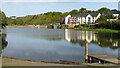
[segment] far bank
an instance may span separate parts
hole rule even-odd
[[[69,25],[71,26],[61,25],[9,25],[5,27],[10,28],[40,28],[53,29],[72,29],[77,30],[90,31],[95,31],[108,32],[113,32],[117,33],[120,32],[120,30],[107,29],[103,28],[95,28],[83,25],[84,26],[75,26]]]

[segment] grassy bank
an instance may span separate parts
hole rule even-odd
[[[91,31],[95,31],[108,32],[113,32],[117,33],[120,32],[119,30],[108,29],[96,28],[94,29],[85,27],[81,28],[80,27],[78,28],[73,28],[76,30],[80,30]]]
[[[73,29],[78,30],[91,31],[95,31],[108,32],[116,32],[116,33],[120,32],[120,30],[109,29],[101,28],[90,27],[90,25],[88,24],[84,24],[82,25],[78,25],[73,27],[72,25],[72,27],[59,25],[58,30],[59,28],[64,29]]]

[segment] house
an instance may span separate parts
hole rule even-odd
[[[105,14],[109,14],[109,13],[113,14],[116,18],[116,20],[118,20],[120,16],[120,11],[119,11],[115,9],[107,12],[104,12],[103,15]]]
[[[64,22],[66,24],[76,24],[74,25],[82,24],[95,23],[95,21],[102,15],[99,13],[83,13],[85,14],[73,15],[69,15],[67,16],[62,18],[62,22]]]
[[[14,16],[9,17],[12,19],[16,19],[18,17]]]

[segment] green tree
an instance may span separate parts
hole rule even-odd
[[[98,12],[102,14],[102,13],[110,11],[110,9],[103,7],[105,8],[101,8],[96,11]]]
[[[101,23],[106,23],[107,21],[107,19],[115,19],[116,17],[110,13],[103,15],[99,18],[98,18],[96,22]]]
[[[62,15],[62,16],[66,16],[70,14],[69,12],[64,12]]]
[[[73,14],[78,14],[78,10],[75,10],[75,9],[71,11],[70,10],[70,14],[75,15]]]
[[[80,10],[79,8],[79,13],[85,13],[86,12],[86,8],[81,8]]]
[[[6,17],[5,13],[0,10],[0,23],[2,26],[1,25],[2,28],[6,26],[7,24],[7,20],[6,22],[7,17]]]
[[[113,14],[109,13],[107,14],[105,14],[106,19],[115,19],[116,18]]]
[[[105,23],[107,20],[108,19],[104,16],[102,16],[95,21],[98,23]]]

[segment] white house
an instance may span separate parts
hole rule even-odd
[[[65,17],[64,16],[64,20],[65,24],[82,24],[95,23],[95,21],[102,15],[99,13],[84,13],[86,14],[73,15],[69,15]]]

